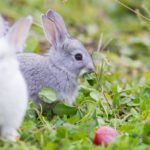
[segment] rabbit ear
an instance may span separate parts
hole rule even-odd
[[[57,35],[56,30],[54,23],[48,19],[46,15],[42,15],[42,23],[45,35],[47,39],[52,45],[56,45],[56,40],[57,42],[56,37],[57,36],[56,33]]]
[[[57,13],[56,12],[52,10],[48,10],[47,15],[48,18],[53,21],[56,27],[58,32],[59,32],[59,35],[60,33],[62,37],[70,36],[69,35],[67,31],[67,29],[62,17]]]
[[[43,29],[44,27],[45,33],[46,35],[51,44],[58,44],[63,41],[63,40],[69,36],[69,33],[68,35],[67,29],[64,22],[62,18],[59,14],[52,10],[48,10],[48,12],[43,16],[42,17]]]
[[[6,30],[5,21],[1,15],[0,17],[0,39],[3,35],[4,37],[4,34]]]
[[[22,52],[23,50],[25,41],[28,35],[28,33],[32,23],[32,17],[30,16],[26,17],[25,17],[16,22],[10,29],[7,34],[6,37],[9,43],[13,45],[17,53],[18,52]]]

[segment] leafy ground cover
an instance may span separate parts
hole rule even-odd
[[[49,111],[49,116],[42,115],[43,110],[32,103],[30,103],[23,123],[19,130],[22,138],[16,143],[12,143],[0,141],[0,150],[24,150],[28,149],[33,150],[81,150],[88,150],[97,149],[102,150],[106,149],[111,150],[146,150],[150,149],[150,62],[150,30],[149,26],[150,22],[150,3],[146,0],[136,1],[122,0],[121,2],[110,0],[103,0],[99,1],[93,0],[70,0],[66,1],[40,0],[28,0],[24,1],[18,0],[12,1],[3,1],[0,5],[0,11],[10,22],[15,20],[23,15],[32,15],[34,19],[34,24],[26,46],[26,50],[38,53],[49,47],[44,36],[39,22],[40,14],[45,12],[50,8],[57,10],[64,18],[69,28],[70,33],[82,41],[92,54],[96,67],[96,72],[92,74],[87,74],[80,79],[81,90],[73,107],[69,107],[62,104],[57,105]],[[116,142],[110,145],[106,148],[93,145],[94,134],[97,128],[104,125],[108,125],[117,129],[120,135]],[[55,94],[51,91],[44,89],[39,93],[43,100],[49,103],[55,100]]]

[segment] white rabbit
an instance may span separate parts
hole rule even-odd
[[[28,32],[32,23],[32,18],[30,17],[26,17],[21,19],[13,25],[5,35],[3,34],[5,29],[5,26],[4,26],[5,22],[1,16],[0,21],[0,27],[3,27],[0,31],[0,62],[0,137],[7,140],[16,141],[18,137],[19,139],[19,133],[18,135],[17,130],[21,123],[23,119],[27,105],[28,100],[28,96],[26,84],[24,79],[21,73],[19,68],[19,64],[16,58],[16,52],[19,52],[23,50],[23,46],[28,34]]]

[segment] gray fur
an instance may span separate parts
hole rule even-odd
[[[30,99],[39,102],[38,93],[41,88],[51,88],[55,90],[59,99],[66,102],[67,104],[72,105],[76,97],[79,88],[78,83],[78,79],[81,74],[82,70],[91,71],[95,69],[95,68],[92,60],[86,49],[84,47],[78,40],[70,38],[68,34],[64,32],[67,32],[67,30],[62,22],[63,21],[57,13],[51,10],[49,10],[46,14],[42,16],[42,20],[44,18],[42,21],[45,34],[49,41],[52,45],[50,50],[49,51],[48,55],[44,56],[43,56],[36,54],[26,53],[18,54],[17,56],[20,63],[21,70],[27,82],[28,88],[30,95]],[[76,53],[81,53],[83,57],[83,61],[79,61],[75,60],[75,54],[78,54]],[[46,24],[50,22],[50,27],[55,28],[49,30],[49,26]],[[51,15],[52,17],[52,22],[51,19]],[[56,26],[57,23],[57,28]],[[46,33],[49,32],[51,33]]]

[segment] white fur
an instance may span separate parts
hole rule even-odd
[[[17,130],[21,123],[23,119],[27,105],[27,100],[28,98],[26,85],[23,77],[20,71],[18,62],[16,58],[15,57],[15,49],[12,47],[10,45],[5,38],[1,38],[0,41],[0,136],[4,139],[15,141],[18,137],[19,136],[17,132]]]

